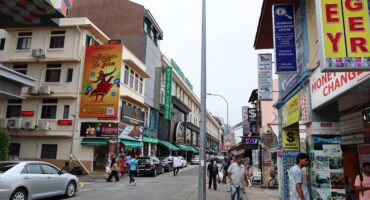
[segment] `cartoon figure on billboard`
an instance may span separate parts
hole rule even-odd
[[[105,95],[107,95],[111,89],[113,85],[113,84],[109,82],[114,78],[114,75],[113,75],[116,71],[116,67],[112,72],[108,73],[104,73],[103,69],[99,71],[99,75],[97,79],[95,80],[90,80],[91,83],[97,83],[96,87],[93,91],[91,85],[86,88],[86,90],[85,95],[89,95],[89,97],[91,97],[96,96],[95,101],[98,101],[98,97],[101,96],[100,102],[103,101]],[[105,78],[109,76],[110,76],[107,81]],[[119,85],[121,84],[117,83],[117,87],[119,87]],[[113,81],[116,83],[117,81],[118,80]],[[96,74],[91,74],[94,75]],[[91,91],[92,89],[92,93]]]

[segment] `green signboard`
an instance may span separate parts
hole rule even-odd
[[[164,108],[164,119],[167,120],[171,120],[172,116],[172,67],[166,67],[165,82],[165,91]]]

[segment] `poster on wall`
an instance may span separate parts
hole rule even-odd
[[[276,59],[276,73],[296,73],[298,68],[297,69],[296,46],[295,21],[294,10],[293,4],[274,4],[273,7],[273,17],[274,43]]]
[[[284,187],[284,197],[286,197],[289,199],[290,194],[289,189],[289,181],[288,170],[295,165],[296,165],[296,158],[300,152],[298,151],[283,151],[283,160],[282,158],[284,173],[283,172],[283,177]]]
[[[118,113],[120,82],[120,76],[122,60],[122,45],[94,45],[86,47],[86,51],[81,96],[80,117],[118,117]]]
[[[331,191],[332,190],[324,189],[316,188],[312,188],[312,199],[315,200],[332,200]]]
[[[340,118],[340,127],[342,138],[342,143],[343,145],[356,144],[360,144],[364,143],[364,133],[362,117],[362,113],[360,110],[359,112],[355,112],[350,114],[342,115]]]
[[[117,138],[118,132],[118,123],[106,123],[86,122],[82,122],[81,125],[80,136],[83,137],[102,137]]]
[[[272,101],[273,99],[273,93],[272,72],[272,54],[258,54],[258,100],[261,101]]]
[[[317,17],[318,25],[319,40],[324,60],[321,64],[321,70],[327,72],[338,71],[345,72],[343,71],[370,70],[370,34],[368,4],[367,0],[346,1],[342,0],[316,0],[317,9],[316,13],[319,13]]]
[[[127,125],[127,124],[120,123],[119,126],[119,134],[118,138],[121,139],[128,140],[139,141],[143,141],[143,137],[142,134],[143,128],[140,126]]]

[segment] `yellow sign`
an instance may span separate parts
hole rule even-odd
[[[348,57],[353,57],[357,58],[364,57],[370,57],[370,41],[369,18],[367,0],[321,0],[321,6],[323,30],[323,37],[325,52],[327,58],[343,58],[342,60],[336,60],[335,63],[345,63],[344,58]],[[328,67],[345,67],[340,64]]]
[[[285,114],[286,118],[285,122],[285,126],[289,126],[299,121],[300,115],[300,92],[299,92],[296,94],[288,101],[287,102],[285,106]]]
[[[122,45],[96,45],[92,46],[87,46],[84,66],[84,70],[81,96],[80,117],[107,117],[118,118],[118,110],[120,90],[120,76],[122,60]]]
[[[289,129],[283,129],[282,139],[283,151],[299,151],[300,149],[300,143],[299,130],[298,128],[294,129],[293,128]]]

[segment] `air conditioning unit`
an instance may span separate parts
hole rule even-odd
[[[0,128],[7,128],[6,125],[6,119],[4,118],[0,118]]]
[[[38,121],[37,128],[39,130],[49,130],[50,128],[50,123],[46,121]]]
[[[8,119],[7,122],[7,128],[12,129],[20,129],[21,127],[21,119],[19,118],[10,118],[12,119]]]
[[[34,121],[27,121],[23,123],[23,127],[21,128],[26,129],[35,129],[36,125],[36,122]]]
[[[32,49],[32,57],[37,58],[45,58],[45,54],[43,49]]]
[[[42,94],[51,94],[52,90],[51,92],[51,87],[49,86],[41,86],[39,89],[39,93]]]
[[[28,87],[28,94],[37,95],[38,93],[37,89],[38,88],[34,87],[30,86],[32,87]]]

